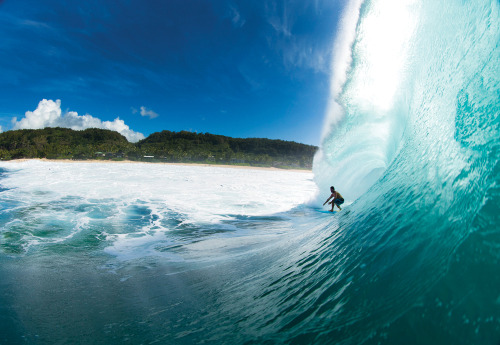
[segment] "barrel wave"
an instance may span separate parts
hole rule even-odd
[[[0,344],[427,344],[500,344],[500,80],[500,3],[496,0],[355,0],[346,5],[343,20],[334,43],[331,83],[331,96],[320,150],[315,158],[313,173],[118,163],[0,162]],[[332,185],[347,199],[340,213],[328,214],[318,212]]]
[[[242,329],[253,329],[259,343],[265,341],[295,344],[497,344],[500,340],[500,251],[500,188],[499,146],[500,8],[498,1],[405,1],[373,0],[349,4],[337,41],[332,80],[332,96],[321,149],[314,161],[315,180],[321,192],[327,193],[330,185],[336,186],[350,204],[332,220],[300,225],[311,229],[295,244],[285,250],[276,267],[252,279],[263,281],[247,301],[241,320]],[[321,194],[316,203],[322,202],[329,194]]]
[[[352,204],[338,219],[338,229],[323,241],[324,247],[310,259],[308,274],[320,279],[306,288],[297,288],[303,310],[296,318],[305,320],[301,332],[292,339],[306,337],[310,342],[413,344],[498,344],[500,340],[500,281],[499,277],[500,213],[499,187],[500,63],[500,17],[498,1],[363,1],[346,22],[355,23],[355,28],[345,28],[339,40],[350,53],[337,53],[337,70],[332,79],[332,99],[321,151],[314,163],[315,180],[322,191],[332,184],[351,198]]]

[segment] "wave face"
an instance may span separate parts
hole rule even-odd
[[[352,204],[339,220],[339,227],[345,230],[339,239],[328,239],[329,246],[319,253],[314,275],[325,276],[322,295],[307,311],[312,315],[324,310],[335,311],[314,334],[322,340],[339,339],[338,343],[441,344],[498,344],[500,340],[500,275],[500,230],[500,169],[499,165],[500,87],[500,6],[498,1],[374,1],[364,2],[350,14],[357,19],[355,29],[344,29],[339,39],[350,53],[337,54],[345,60],[335,62],[345,70],[337,70],[332,80],[332,100],[321,151],[315,159],[314,169],[317,185],[326,192],[332,183]]]

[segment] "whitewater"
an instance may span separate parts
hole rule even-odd
[[[330,102],[325,119],[322,142],[311,172],[154,164],[25,161],[0,163],[0,344],[396,344],[500,344],[500,152],[500,4],[497,0],[463,1],[372,0],[348,2],[334,45]],[[319,212],[332,184],[347,199],[342,211],[331,214]]]

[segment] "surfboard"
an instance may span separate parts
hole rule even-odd
[[[316,210],[321,213],[333,214],[339,212],[335,210],[332,212],[328,210]]]

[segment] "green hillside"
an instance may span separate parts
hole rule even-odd
[[[17,130],[0,133],[0,159],[7,160],[12,159],[29,158],[72,159],[80,160],[89,159],[127,159],[140,161],[201,163],[220,164],[231,164],[288,168],[301,168],[310,169],[317,147],[288,141],[257,138],[241,139],[206,133],[204,134],[184,131],[178,132],[165,131],[153,133],[149,137],[134,144],[127,141],[125,137],[114,131],[99,129],[87,129],[80,132],[65,128],[46,128],[33,130]]]

